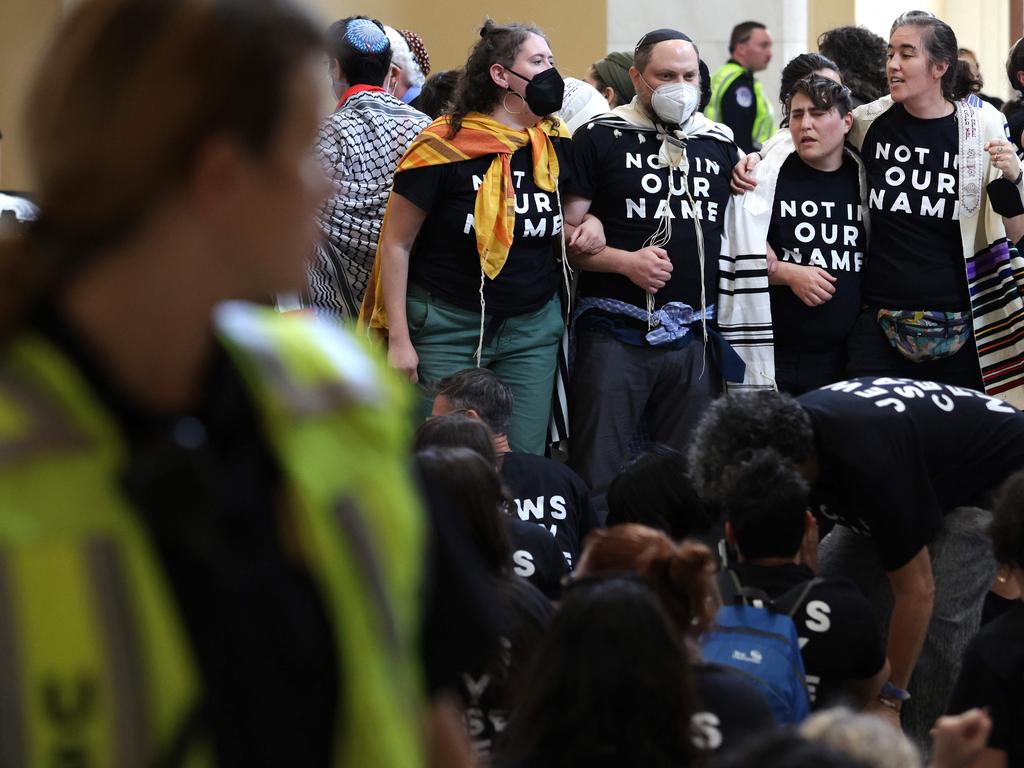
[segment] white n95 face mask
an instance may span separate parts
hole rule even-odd
[[[672,83],[659,86],[653,90],[651,105],[654,112],[664,122],[675,125],[682,125],[689,119],[696,110],[700,100],[700,90],[695,86],[688,83]]]

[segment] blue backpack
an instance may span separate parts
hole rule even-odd
[[[728,569],[719,573],[718,580],[723,602],[713,625],[701,639],[702,654],[706,660],[735,668],[746,674],[764,694],[778,722],[784,724],[797,724],[809,715],[810,705],[797,632],[792,617],[811,589],[822,580],[814,579],[798,585],[774,600],[761,590],[742,585],[735,571]]]

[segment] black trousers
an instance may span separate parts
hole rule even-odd
[[[723,393],[723,381],[711,347],[696,339],[681,350],[673,350],[627,345],[604,330],[595,328],[582,331],[578,339],[569,400],[571,434],[568,465],[581,476],[595,494],[604,494],[623,463],[627,446],[646,407],[650,441],[662,443],[685,452],[692,431],[708,403]]]
[[[848,377],[879,375],[933,381],[983,391],[979,364],[973,335],[956,354],[946,358],[920,362],[909,361],[893,348],[876,320],[877,308],[868,307],[862,312],[854,326],[848,346]]]
[[[833,351],[813,352],[785,349],[777,344],[775,348],[775,373],[777,386],[780,391],[796,396],[843,379],[846,371],[845,347]]]

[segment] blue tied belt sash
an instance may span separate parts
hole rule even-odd
[[[669,302],[649,315],[646,310],[615,299],[592,297],[578,298],[573,316],[574,320],[589,310],[596,309],[607,313],[624,316],[646,323],[653,321],[656,325],[644,337],[651,346],[660,346],[686,337],[696,325],[715,320],[716,305],[709,305],[702,312],[683,302]],[[743,382],[746,364],[715,328],[707,326],[708,337],[717,353],[719,366],[724,378],[731,382]]]

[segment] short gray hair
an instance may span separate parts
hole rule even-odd
[[[469,368],[442,379],[433,386],[434,395],[443,395],[455,409],[474,410],[495,435],[507,435],[511,419],[513,406],[513,394],[511,388],[506,384],[491,370],[484,368]]]
[[[917,747],[900,731],[877,716],[861,713],[856,713],[846,708],[838,707],[817,712],[803,722],[799,728],[800,734],[809,740],[822,743],[846,754],[874,768],[921,768],[923,762]]]

